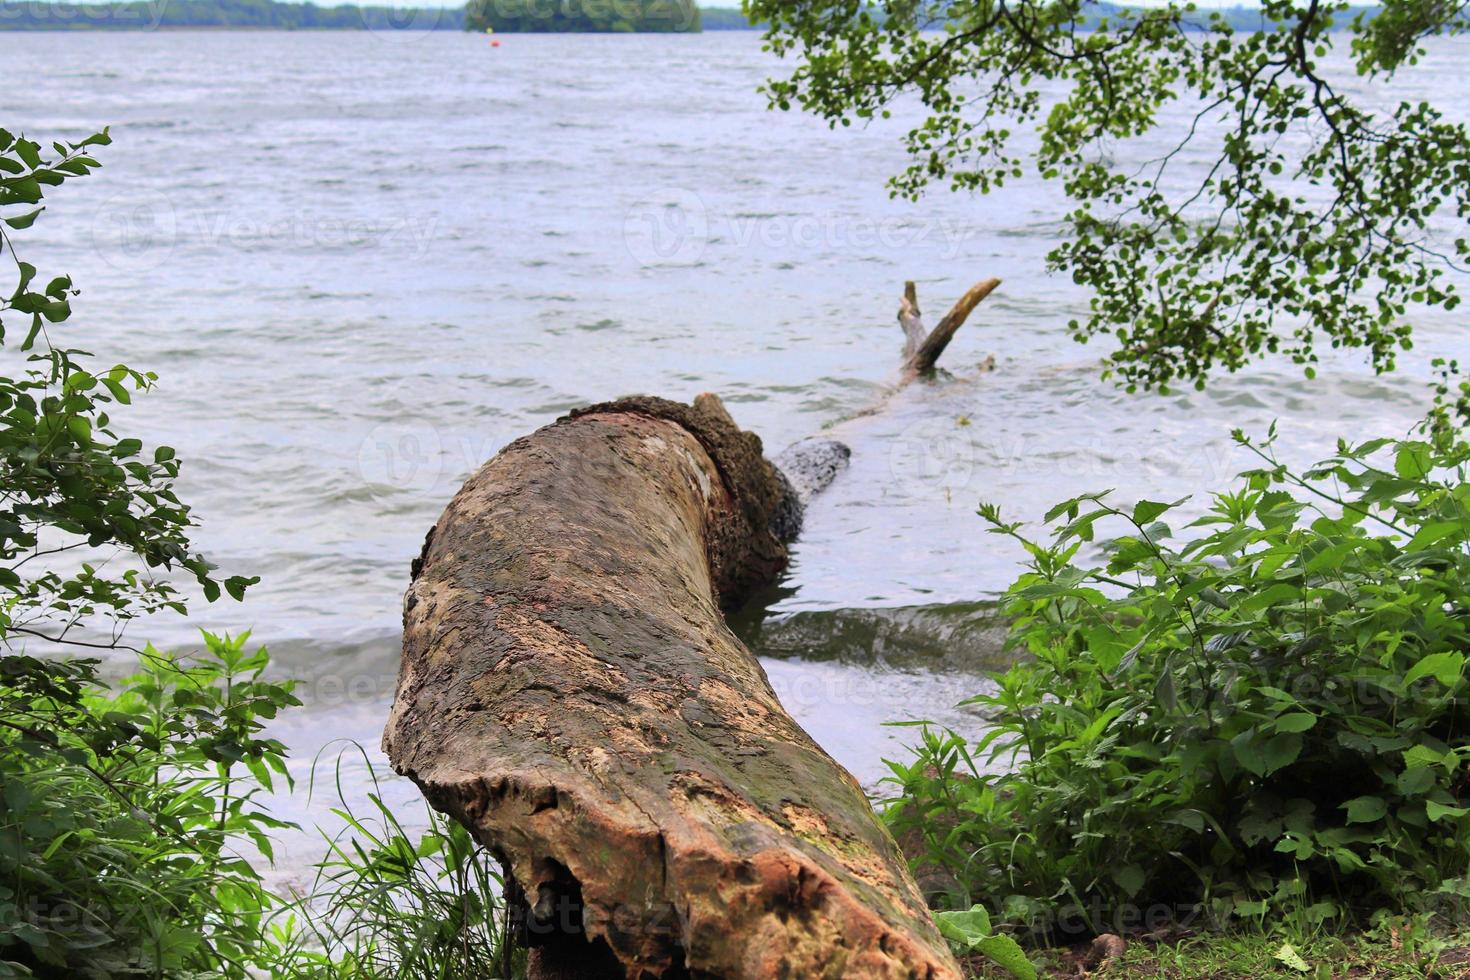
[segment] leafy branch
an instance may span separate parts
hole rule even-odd
[[[0,252],[14,267],[15,285],[0,294],[0,353],[20,355],[0,372],[0,647],[22,638],[85,647],[116,648],[128,619],[161,609],[185,610],[184,599],[166,573],[176,569],[191,574],[211,602],[224,591],[238,599],[255,579],[236,576],[218,580],[206,559],[192,549],[187,535],[194,522],[173,488],[180,468],[173,449],[162,445],[145,458],[141,440],[117,436],[110,412],[153,386],[156,377],[119,364],[105,370],[89,367],[87,352],[55,343],[49,331],[72,318],[71,300],[78,292],[68,276],[55,276],[42,287],[37,268],[16,254],[13,233],[29,230],[42,213],[45,191],[98,168],[92,149],[111,142],[106,130],[76,143],[53,142],[50,155],[36,142],[0,130]],[[75,627],[100,627],[98,620],[112,624],[107,640],[80,639],[69,634]],[[18,321],[26,330],[18,345],[6,330]],[[81,550],[88,559],[77,563],[70,552]],[[121,571],[107,568],[120,556]]]
[[[1060,184],[1071,203],[1062,239],[1048,254],[1049,265],[1092,292],[1090,315],[1068,325],[1075,340],[1111,339],[1105,370],[1131,389],[1194,383],[1278,353],[1313,375],[1322,345],[1364,349],[1376,370],[1392,370],[1397,354],[1411,346],[1410,307],[1457,307],[1454,276],[1470,265],[1470,244],[1463,235],[1443,242],[1443,219],[1462,224],[1470,217],[1470,134],[1429,102],[1405,100],[1376,113],[1340,92],[1325,64],[1345,25],[1351,39],[1344,63],[1381,82],[1418,61],[1426,36],[1464,31],[1466,4],[1436,0],[1390,0],[1375,17],[1361,12],[1343,26],[1347,0],[1266,0],[1259,30],[1240,34],[1220,10],[1202,15],[1192,3],[1126,9],[1084,0],[888,0],[875,6],[850,0],[748,0],[747,13],[768,22],[768,48],[800,59],[790,74],[765,86],[773,107],[801,107],[837,125],[891,115],[905,98],[918,97],[925,118],[905,136],[911,164],[889,182],[892,194],[915,199],[934,181],[986,193],[1030,172]],[[1150,159],[1142,140],[1162,128],[1168,111],[1184,113],[1183,133],[1167,153]],[[1187,152],[1190,174],[1171,173]],[[1015,135],[1033,128],[1034,142]]]

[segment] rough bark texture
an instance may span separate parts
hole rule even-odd
[[[891,838],[878,824],[858,784],[804,733],[781,707],[756,659],[727,628],[720,611],[780,569],[786,552],[770,525],[790,491],[762,455],[759,439],[736,428],[715,398],[702,398],[692,407],[654,399],[632,399],[583,410],[508,446],[468,481],[430,533],[405,602],[404,656],[385,746],[396,769],[414,779],[431,802],[463,822],[506,865],[527,896],[520,925],[537,977],[936,978],[960,977]]]

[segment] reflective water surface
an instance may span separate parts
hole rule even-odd
[[[1460,348],[1451,315],[1419,315],[1416,347],[1393,376],[1376,377],[1356,355],[1332,355],[1314,383],[1281,363],[1222,379],[1205,393],[1130,397],[1098,379],[1098,348],[1074,346],[1064,331],[1087,297],[1044,267],[1064,204],[1053,189],[1025,180],[988,199],[937,191],[917,205],[888,199],[883,180],[902,166],[899,122],[838,131],[798,114],[768,113],[756,86],[778,67],[751,33],[687,37],[515,36],[492,50],[482,37],[452,34],[236,33],[0,34],[0,120],[37,137],[78,137],[112,124],[100,174],[64,188],[24,245],[33,264],[71,274],[84,289],[71,335],[101,357],[158,371],[161,386],[126,415],[129,433],[175,445],[186,462],[182,490],[204,524],[198,540],[226,570],[263,576],[245,604],[199,605],[194,620],[140,623],[133,638],[187,645],[195,627],[253,630],[303,686],[312,706],[280,726],[305,766],[333,738],[358,738],[374,753],[396,668],[400,597],[424,533],[465,476],[501,446],[579,404],[639,391],[683,399],[712,390],[773,449],[828,427],[853,445],[853,467],[812,505],[790,575],[764,606],[737,619],[794,713],[821,743],[871,785],[911,733],[882,723],[920,717],[973,728],[981,721],[953,705],[981,688],[975,672],[998,661],[1000,636],[988,603],[1015,572],[1020,555],[973,516],[981,498],[1032,520],[1061,496],[1111,486],[1162,500],[1219,486],[1247,461],[1228,438],[1234,425],[1258,433],[1280,418],[1283,452],[1298,459],[1329,452],[1336,436],[1401,432],[1422,411],[1428,358]],[[921,303],[934,318],[975,279],[1004,278],[946,354],[941,378],[905,388],[877,414],[861,415],[894,381],[901,336],[893,316],[904,279],[918,280]],[[1470,39],[1437,44],[1413,82],[1424,94],[1457,90]],[[347,763],[348,785],[362,785],[363,765]]]

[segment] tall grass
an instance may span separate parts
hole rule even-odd
[[[376,772],[362,747],[353,742],[334,761],[332,776],[337,805],[332,811],[343,824],[335,833],[321,832],[327,849],[309,891],[297,897],[273,925],[275,941],[283,950],[276,968],[289,976],[307,978],[416,978],[438,980],[521,976],[524,961],[508,940],[509,919],[503,903],[496,900],[503,883],[489,856],[458,823],[427,807],[428,826],[415,835],[383,801]],[[368,813],[357,813],[342,780],[342,756],[354,752],[363,758],[374,788],[366,797]],[[315,786],[318,765],[313,763],[311,786]]]

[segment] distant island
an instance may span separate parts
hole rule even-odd
[[[471,31],[492,31],[498,33],[694,33],[702,30],[701,9],[691,0],[470,0],[464,12],[464,28]]]
[[[740,9],[733,7],[700,8],[693,0],[471,0],[467,7],[429,8],[341,5],[328,7],[271,0],[128,0],[114,3],[54,3],[0,0],[0,31],[41,31],[191,29],[367,30],[461,30],[503,33],[689,33],[704,31],[759,30],[763,25],[751,23]],[[1269,30],[1274,26],[1257,6],[1198,10],[1193,16],[1203,28],[1210,14],[1219,14],[1238,32]],[[1098,2],[1083,20],[1084,26],[1094,26],[1102,19],[1127,15],[1129,7]],[[1340,18],[1336,28],[1346,28],[1350,18]],[[1371,17],[1378,7],[1362,7]]]
[[[751,22],[741,9],[733,7],[701,7],[702,29],[707,31],[746,30],[761,30],[763,25]]]

